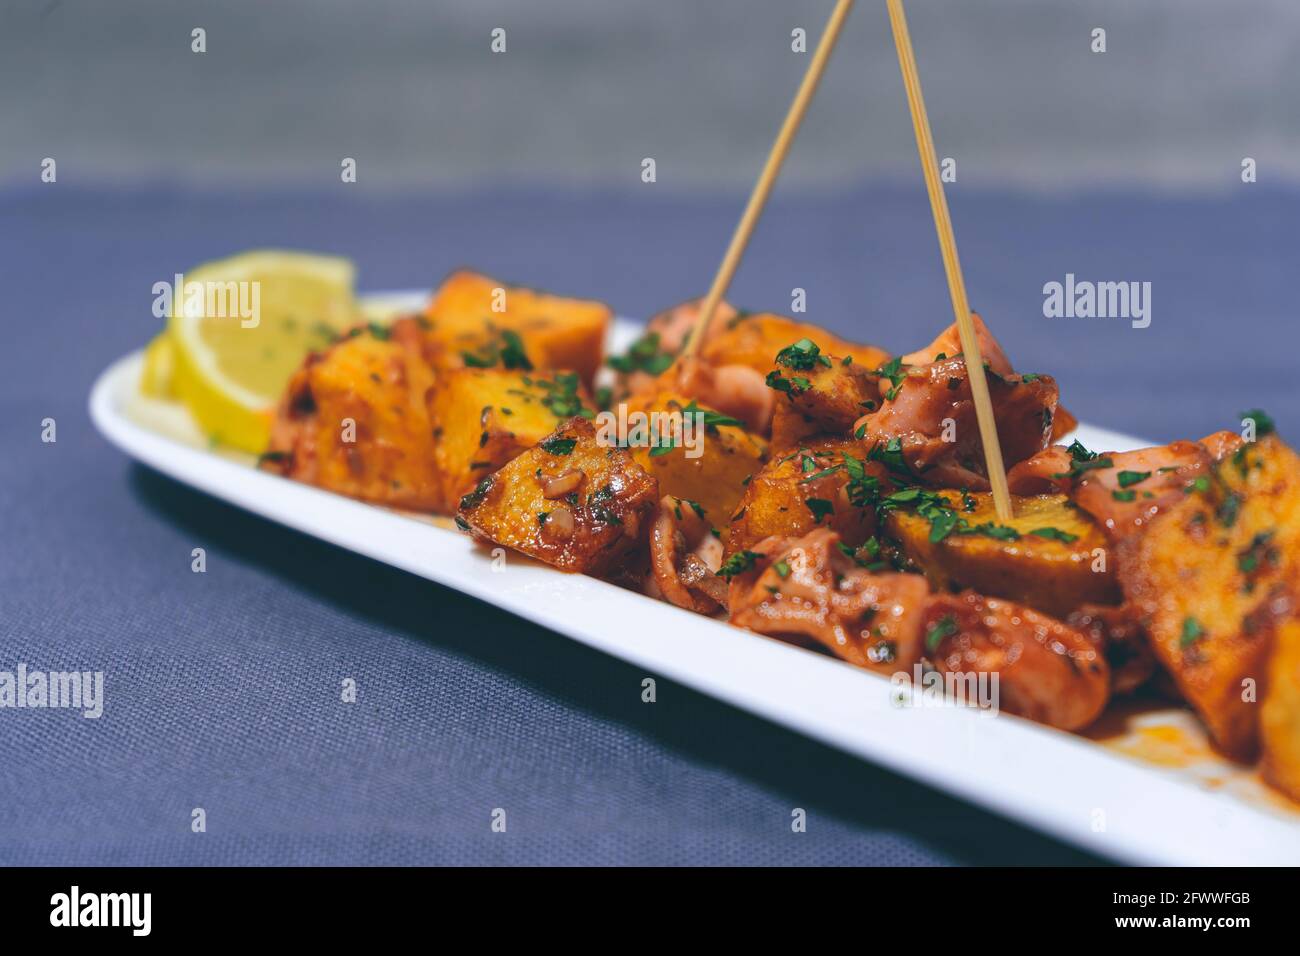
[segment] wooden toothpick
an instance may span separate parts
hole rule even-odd
[[[784,160],[822,75],[843,25],[853,5],[853,0],[838,0],[772,148],[712,283],[683,352],[686,357],[693,356],[702,344],[717,307],[729,286]]]
[[[984,366],[969,306],[949,212],[939,172],[937,157],[923,98],[913,50],[901,0],[887,0],[887,6],[909,104],[920,159],[940,245],[957,327],[971,386],[990,484],[998,519],[1004,522],[1011,520],[1013,512]]]

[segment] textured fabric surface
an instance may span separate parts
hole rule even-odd
[[[253,245],[302,246],[354,256],[365,289],[427,286],[462,262],[523,282],[607,299],[623,314],[639,315],[703,289],[739,210],[739,198],[529,194],[354,201],[340,194],[210,195],[163,189],[131,194],[83,191],[64,185],[0,194],[0,258],[5,292],[0,387],[0,668],[104,670],[106,705],[99,721],[64,710],[0,710],[0,864],[708,863],[900,864],[1089,862],[1092,858],[662,680],[654,706],[640,702],[641,672],[451,592],[256,519],[130,463],[92,430],[84,406],[95,374],[153,333],[150,286],[199,261]],[[1020,367],[1057,373],[1069,408],[1091,422],[1162,440],[1231,425],[1238,409],[1261,404],[1287,425],[1297,410],[1291,290],[1297,196],[1258,193],[1201,201],[1114,196],[1051,200],[956,191],[952,202],[972,296]],[[764,221],[732,298],[744,305],[788,310],[791,287],[807,289],[810,319],[899,350],[929,339],[949,315],[932,231],[920,187],[779,199]],[[1069,271],[1083,278],[1153,281],[1153,325],[1142,331],[1116,321],[1043,319],[1041,286]],[[358,681],[358,703],[339,703],[341,678]],[[190,573],[191,548],[207,549],[207,574]],[[793,807],[807,809],[807,834],[790,832]],[[39,441],[43,418],[57,419],[57,443]],[[207,833],[190,833],[192,808],[205,808]],[[507,833],[490,833],[492,809],[506,809]]]

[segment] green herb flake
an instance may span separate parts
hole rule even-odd
[[[927,652],[934,653],[945,639],[957,633],[959,629],[956,621],[953,615],[945,615],[933,624],[927,631],[925,641]]]
[[[539,443],[541,450],[549,454],[557,456],[566,456],[572,453],[577,443],[577,438],[554,438],[545,440]]]
[[[732,555],[723,562],[718,572],[719,576],[729,580],[733,577],[752,568],[762,555],[754,551],[742,550]]]
[[[1118,484],[1122,488],[1126,488],[1132,485],[1140,483],[1150,477],[1151,471],[1142,472],[1127,470],[1122,470],[1117,473]]]

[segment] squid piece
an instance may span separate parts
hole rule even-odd
[[[1087,604],[1073,611],[1065,620],[1068,625],[1088,637],[1103,652],[1111,671],[1112,693],[1117,696],[1132,693],[1145,685],[1156,673],[1157,663],[1150,647],[1148,639],[1130,607]]]
[[[696,400],[700,404],[742,421],[746,427],[757,434],[765,436],[770,432],[775,396],[765,383],[763,375],[747,366],[739,364],[716,365],[698,358],[682,358],[660,377],[660,384],[665,390],[674,391]]]
[[[722,562],[722,545],[695,502],[665,494],[650,528],[650,553],[652,596],[659,596],[680,607],[702,614],[710,615],[726,608],[728,584],[716,574]]]
[[[733,573],[730,592],[730,619],[733,624],[806,646],[817,646],[854,665],[885,674],[907,669],[920,660],[923,651],[921,623],[929,588],[924,579],[917,575],[895,573],[877,574],[867,570],[852,549],[842,548],[839,536],[828,529],[817,529],[800,538],[773,537],[731,557],[722,570]]]
[[[1011,493],[1024,495],[1057,492],[1070,494],[1074,504],[1094,518],[1117,541],[1148,526],[1159,513],[1182,499],[1192,489],[1197,488],[1216,463],[1235,453],[1244,445],[1241,437],[1231,432],[1217,432],[1197,442],[1183,441],[1128,452],[1095,454],[1076,442],[1070,446],[1052,446],[1013,466],[1007,474]]]
[[[1116,540],[1143,529],[1162,511],[1184,499],[1188,490],[1213,465],[1209,453],[1197,442],[1177,441],[1168,445],[1122,453],[1114,453],[1075,463],[1072,469],[1075,475],[1071,498],[1078,507],[1088,513]]]
[[[699,318],[704,299],[700,297],[683,302],[654,315],[647,324],[647,331],[656,335],[660,348],[671,354],[677,354],[685,344]],[[737,309],[725,300],[720,300],[715,309],[708,337],[713,338],[738,315]]]
[[[1110,669],[1102,653],[1088,637],[1064,623],[1013,603],[968,592],[957,595],[936,596],[928,602],[923,615],[927,646],[926,655],[944,674],[997,673],[1000,710],[1066,730],[1081,730],[1097,718],[1105,707],[1110,695]]]
[[[958,357],[909,368],[885,366],[880,373],[891,381],[880,409],[858,420],[855,430],[870,446],[899,456],[899,463],[915,479],[934,487],[954,487],[982,491],[989,489],[976,413],[964,359]],[[989,387],[1004,461],[1009,467],[1038,453],[1050,442],[1058,396],[1056,381],[1048,375],[989,376]]]
[[[957,323],[953,323],[926,347],[903,356],[902,365],[924,365],[963,355]],[[1014,375],[1014,370],[1008,358],[977,312],[972,312],[971,316],[982,358],[991,371],[1002,376]]]

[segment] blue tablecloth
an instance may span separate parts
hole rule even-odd
[[[378,197],[348,192],[202,194],[171,187],[118,193],[59,185],[0,192],[4,346],[0,362],[0,669],[104,671],[105,713],[94,721],[65,710],[0,709],[0,864],[741,863],[1084,863],[1092,858],[662,680],[654,706],[640,702],[642,672],[448,591],[246,515],[131,463],[92,430],[85,407],[91,381],[104,366],[154,333],[151,285],[203,260],[253,246],[305,247],[354,257],[364,290],[433,286],[451,267],[467,263],[515,281],[608,300],[622,314],[642,315],[704,289],[738,214],[742,197],[674,196],[653,185],[629,194],[594,195],[523,189],[444,197]],[[1067,406],[1087,421],[1164,441],[1233,425],[1240,409],[1262,405],[1288,430],[1298,416],[1294,280],[1300,196],[1239,184],[1218,198],[1192,200],[1115,194],[1052,198],[953,189],[952,202],[970,294],[1020,368],[1057,374]],[[810,319],[898,351],[925,342],[951,318],[924,195],[919,185],[778,198],[764,220],[731,296],[740,305],[788,312],[793,287],[806,289]],[[1043,318],[1043,284],[1066,277],[1153,282],[1151,327],[1139,330],[1120,320]],[[339,703],[341,678],[359,682],[356,705]],[[190,572],[191,548],[207,549],[207,574]],[[793,807],[808,811],[807,833],[790,831]],[[57,420],[57,443],[40,441],[42,419]],[[490,832],[493,809],[506,809],[507,833]],[[190,832],[195,807],[206,811],[206,833]]]

